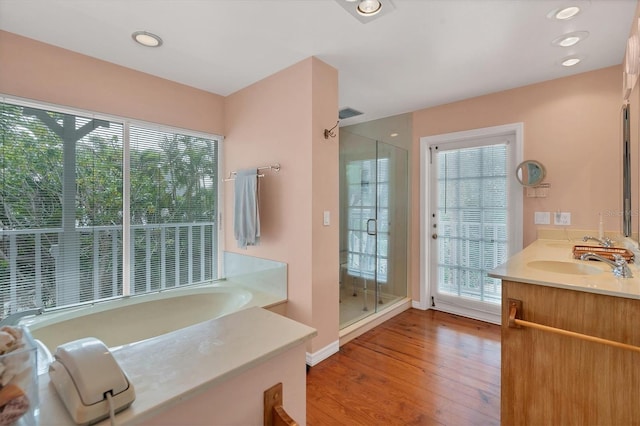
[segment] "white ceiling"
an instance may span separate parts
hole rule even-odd
[[[353,17],[335,0],[0,0],[0,29],[18,34],[221,95],[228,95],[310,56],[314,56],[339,69],[339,106],[361,110],[365,115],[345,120],[341,124],[348,125],[609,66],[621,63],[638,0],[393,0],[391,12],[365,24]],[[137,30],[144,30],[161,35],[165,44],[155,50],[134,44],[130,34]],[[552,46],[551,41],[562,34],[581,30],[590,31],[589,37],[571,49]],[[558,21],[547,18],[549,11],[570,4],[580,4],[584,10],[572,20]],[[577,67],[567,68],[558,65],[561,59],[575,52],[585,59]]]

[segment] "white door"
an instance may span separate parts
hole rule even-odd
[[[521,249],[522,233],[522,188],[514,184],[514,175],[517,162],[516,135],[513,131],[505,134],[472,136],[465,132],[465,138],[431,138],[427,146],[428,164],[429,173],[425,174],[428,180],[428,233],[423,237],[429,239],[428,274],[431,306],[437,309],[497,323],[500,323],[501,281],[487,276],[487,272],[507,260],[509,256]]]

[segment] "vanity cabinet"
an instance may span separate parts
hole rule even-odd
[[[502,279],[502,363],[501,386],[501,424],[507,425],[640,425],[640,352],[620,348],[528,327],[514,328],[509,326],[509,298],[523,301],[519,316],[522,320],[640,347],[640,300],[548,286],[511,281]]]

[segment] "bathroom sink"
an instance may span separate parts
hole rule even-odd
[[[593,275],[601,273],[605,271],[597,267],[586,264],[560,261],[546,260],[538,260],[536,261],[532,261],[527,264],[529,267],[549,272],[576,275]]]

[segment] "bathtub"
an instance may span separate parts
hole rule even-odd
[[[55,310],[21,322],[29,328],[34,338],[41,342],[52,352],[61,344],[85,337],[94,337],[100,339],[110,348],[149,339],[202,322],[223,316],[250,306],[255,306],[257,301],[252,291],[245,288],[215,284],[213,285],[166,290],[158,293],[131,296],[120,299],[96,303],[92,305]]]

